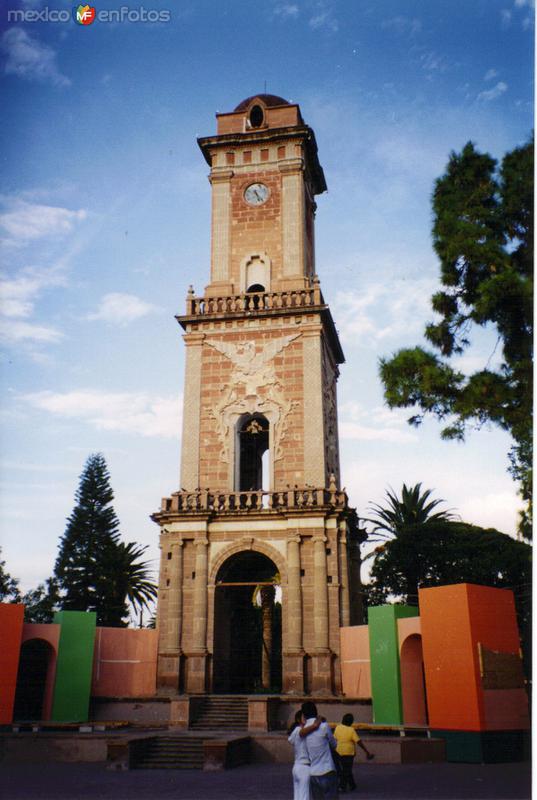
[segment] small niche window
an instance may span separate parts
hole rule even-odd
[[[173,553],[169,552],[167,554],[167,559],[170,560],[171,560],[172,556],[172,554]]]
[[[269,422],[265,417],[259,414],[243,416],[239,421],[237,427],[237,451],[238,457],[237,462],[237,482],[239,491],[253,491],[263,489],[263,478],[267,481],[268,459],[264,454],[268,454],[269,442]]]
[[[249,115],[249,121],[252,128],[258,128],[262,126],[264,121],[264,115],[262,107],[256,104],[252,108]]]

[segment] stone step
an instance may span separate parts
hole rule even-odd
[[[204,760],[203,739],[194,739],[184,736],[162,736],[148,741],[143,751],[136,759],[133,765],[133,769],[199,769],[203,767]]]

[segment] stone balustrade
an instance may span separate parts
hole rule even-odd
[[[318,281],[314,281],[312,287],[276,292],[252,292],[226,296],[218,296],[196,297],[192,289],[188,293],[186,303],[186,316],[200,316],[288,309],[299,309],[323,305],[324,302]]]
[[[249,491],[219,492],[208,490],[199,490],[191,492],[180,491],[162,499],[161,512],[196,513],[215,513],[260,512],[300,510],[327,507],[338,509],[347,508],[348,499],[345,491],[336,489],[335,483],[331,482],[328,488],[290,488],[280,491],[267,491],[261,490]]]

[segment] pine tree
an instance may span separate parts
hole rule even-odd
[[[127,614],[125,595],[118,591],[115,572],[115,554],[119,545],[119,522],[112,505],[113,496],[108,469],[103,454],[91,454],[85,465],[75,497],[76,503],[61,541],[54,572],[60,591],[60,607],[67,610],[96,611],[99,625],[124,625],[123,619]]]

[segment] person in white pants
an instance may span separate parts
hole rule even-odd
[[[310,761],[307,749],[306,739],[300,736],[301,730],[307,734],[307,733],[318,728],[319,722],[315,721],[308,729],[304,729],[304,718],[301,710],[295,713],[295,722],[291,729],[288,738],[289,743],[293,745],[295,755],[292,773],[293,777],[293,800],[310,800]]]

